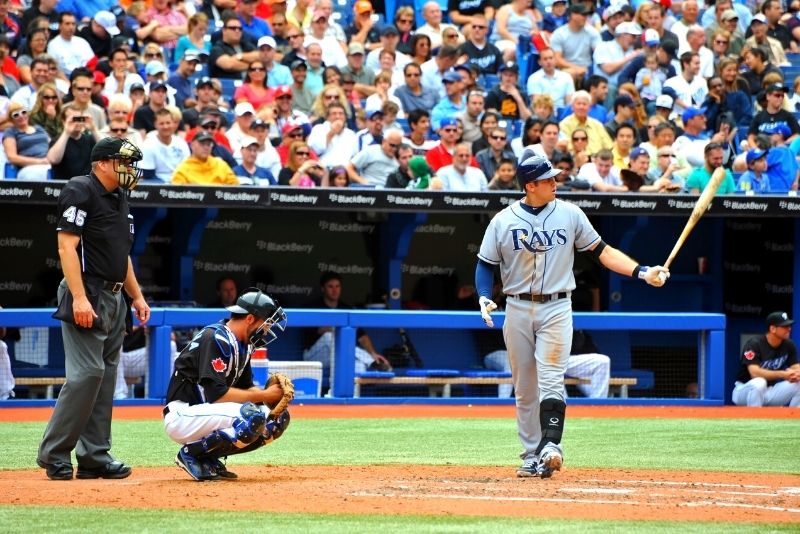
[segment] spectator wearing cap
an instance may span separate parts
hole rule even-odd
[[[375,73],[371,69],[365,68],[364,64],[365,60],[365,49],[362,43],[354,42],[349,44],[348,48],[347,63],[341,70],[342,74],[350,74],[353,78],[355,82],[354,89],[364,98],[372,94],[375,90],[373,86],[375,78]]]
[[[234,100],[237,104],[248,103],[256,110],[261,110],[264,106],[274,102],[274,89],[268,87],[266,69],[263,63],[259,59],[250,63],[245,76],[244,83],[235,89],[234,94]]]
[[[277,178],[279,172],[283,165],[279,152],[269,140],[269,132],[270,126],[263,120],[259,118],[255,118],[250,125],[250,134],[258,143],[258,149],[256,157],[256,164],[260,167],[266,168]]]
[[[384,116],[381,105],[374,105],[368,106],[365,110],[366,127],[356,132],[357,142],[357,147],[356,152],[359,152],[368,146],[381,144],[383,137],[383,129],[384,125],[383,120]]]
[[[673,108],[674,104],[674,100],[670,95],[662,94],[656,99],[655,104],[655,113],[663,118],[668,121],[672,113]]]
[[[88,174],[90,170],[90,159],[92,148],[101,138],[95,123],[90,115],[77,108],[76,103],[72,102],[63,106],[60,114],[63,124],[62,134],[56,139],[51,141],[51,145],[46,157],[52,166],[52,178],[56,180],[68,180],[75,176]]]
[[[346,53],[348,44],[347,36],[340,24],[334,20],[333,16],[334,8],[333,0],[317,0],[315,8],[315,11],[320,11],[326,15],[327,19],[327,26],[324,35],[332,37],[338,42],[341,49]],[[306,32],[310,31],[310,27]]]
[[[57,61],[60,71],[69,77],[74,69],[84,66],[96,56],[87,41],[76,35],[76,18],[73,13],[66,11],[60,13],[58,34],[49,41],[46,52]]]
[[[399,31],[393,26],[386,26],[381,30],[380,37],[380,47],[375,48],[366,56],[365,66],[373,71],[377,71],[381,69],[379,58],[381,54],[384,50],[395,53],[395,69],[402,69],[412,61],[409,56],[397,50],[400,37]]]
[[[681,192],[685,192],[685,179],[677,173],[681,168],[681,164],[671,145],[656,149],[656,158],[651,158],[651,165],[648,175],[653,185],[657,186],[659,192],[676,193]]]
[[[441,184],[441,189],[447,191],[472,192],[480,192],[488,190],[488,180],[483,171],[471,165],[471,162],[475,160],[472,154],[472,150],[469,143],[458,143],[454,149],[452,162],[436,170],[437,182]],[[433,188],[439,188],[437,185]]]
[[[208,131],[201,131],[191,140],[191,155],[182,161],[176,169],[172,177],[172,184],[179,185],[239,185],[239,181],[229,165],[222,159],[211,154],[215,143],[214,137]]]
[[[387,177],[398,169],[397,151],[402,142],[403,135],[401,130],[388,130],[379,142],[365,146],[345,165],[351,182],[377,187],[384,187]]]
[[[770,181],[767,172],[767,150],[763,150],[756,148],[752,148],[746,153],[745,159],[748,170],[740,175],[737,185],[736,191],[748,194],[761,194],[770,192]]]
[[[272,31],[266,21],[256,15],[256,7],[260,0],[240,0],[237,5],[236,12],[243,27],[243,32],[256,41],[265,36],[272,36]]]
[[[458,27],[452,24],[443,22],[443,15],[440,4],[436,0],[432,0],[425,3],[422,8],[422,16],[425,23],[416,30],[416,33],[428,36],[431,42],[431,49],[435,50],[439,48],[443,45],[442,34],[445,30],[458,32]]]
[[[743,32],[738,28],[739,17],[737,13],[734,9],[726,9],[722,12],[719,24],[715,23],[716,29],[712,31],[707,29],[708,35],[707,46],[714,49],[714,34],[718,31],[724,30],[728,32],[726,54],[738,57],[743,50],[745,38]]]
[[[278,184],[277,180],[270,170],[266,168],[258,166],[256,162],[260,145],[254,137],[246,136],[241,139],[241,154],[242,162],[232,169],[239,181],[241,185],[269,186]]]
[[[352,24],[345,29],[345,33],[350,43],[359,43],[363,45],[368,52],[380,46],[380,29],[372,17],[374,12],[372,4],[369,0],[357,0],[353,5],[354,16]]]
[[[208,57],[204,53],[194,49],[189,49],[182,57],[175,72],[167,79],[168,86],[174,88],[175,92],[174,94],[175,104],[182,109],[192,106],[194,102],[193,93],[194,86],[191,78],[195,73],[199,64],[203,62]]]
[[[448,117],[453,117],[465,110],[466,106],[463,98],[463,84],[461,74],[456,71],[448,71],[443,77],[443,81],[446,93],[446,98],[438,102],[431,110],[431,120],[434,130],[438,130],[440,126],[442,119]]]
[[[516,157],[514,152],[510,147],[508,140],[508,133],[505,128],[498,127],[491,131],[489,137],[489,147],[481,150],[474,155],[484,176],[488,179],[495,176],[498,167],[503,159],[510,159],[516,161]]]
[[[271,137],[278,138],[281,134],[285,125],[290,122],[295,122],[299,124],[309,124],[309,116],[295,107],[292,102],[293,96],[293,89],[289,86],[281,86],[275,89],[275,123],[276,132],[270,134]]]
[[[430,148],[425,154],[425,159],[434,172],[443,167],[453,163],[453,155],[460,136],[460,125],[458,119],[451,117],[446,117],[441,120],[438,130],[439,143]],[[473,156],[469,164],[478,169],[478,163]]]
[[[336,37],[327,33],[329,14],[326,10],[316,9],[313,13],[311,27],[307,32],[304,41],[304,45],[311,60],[309,48],[312,44],[318,45],[321,53],[321,60],[326,65],[334,65],[341,68],[347,65],[347,57],[345,51]]]
[[[292,63],[290,68],[293,81],[291,88],[292,100],[292,104],[294,108],[309,116],[313,114],[313,106],[315,95],[311,90],[306,87],[305,82],[307,78],[308,67],[304,60],[298,59]]]
[[[241,141],[243,137],[250,135],[250,127],[256,116],[254,106],[249,102],[242,102],[237,104],[234,110],[235,121],[224,133],[227,139],[234,158],[237,162],[241,162]]]
[[[266,70],[266,80],[268,87],[275,88],[282,86],[291,85],[292,81],[290,69],[286,66],[275,61],[275,54],[277,46],[275,39],[271,36],[264,36],[258,40],[257,45],[259,52],[259,59]]]
[[[496,46],[488,41],[487,37],[489,24],[486,18],[482,15],[477,15],[472,18],[470,26],[470,30],[468,39],[458,47],[459,59],[459,63],[469,62],[477,66],[480,70],[481,74],[495,74],[503,61],[503,54]]]
[[[717,0],[714,4],[714,9],[706,9],[701,17],[700,24],[711,33],[719,27],[728,27],[722,24],[721,25],[723,13],[731,8],[736,14],[738,19],[737,22],[739,31],[743,36],[749,27],[753,17],[753,13],[751,12],[751,8],[744,4],[730,0]]]
[[[681,114],[685,109],[701,105],[704,101],[708,92],[706,80],[700,74],[700,67],[701,65],[699,55],[695,52],[689,51],[680,56],[680,60],[682,71],[681,73],[666,80],[664,84],[664,89],[669,89],[675,93],[674,112]]]
[[[190,129],[186,133],[185,138],[187,142],[191,142],[196,134],[204,131],[212,135],[214,139],[215,144],[212,150],[212,154],[223,159],[231,167],[235,166],[236,162],[232,155],[232,149],[224,130],[226,124],[221,112],[217,109],[213,108],[206,108],[200,116],[198,123],[198,127]]]
[[[90,46],[97,58],[105,58],[110,57],[112,38],[120,34],[119,28],[117,27],[116,18],[110,11],[102,10],[95,13],[91,21],[75,34],[77,36],[83,38]]]
[[[300,141],[304,141],[305,136],[304,123],[294,120],[289,120],[282,125],[280,136],[281,140],[276,149],[278,154],[280,163],[283,168],[287,165],[290,147],[293,142]],[[308,157],[312,160],[316,160],[320,159],[312,149]]]
[[[438,92],[440,99],[446,98],[446,93],[443,81],[443,77],[445,73],[452,70],[458,60],[459,54],[458,49],[450,45],[444,45],[439,48],[437,55],[427,62],[421,65],[422,75],[422,85]]]
[[[770,183],[770,191],[774,193],[796,190],[798,186],[798,162],[795,156],[795,152],[786,145],[786,139],[792,135],[789,127],[784,124],[776,124],[757,136],[755,148],[762,150],[768,150],[767,157],[767,171]],[[738,155],[734,162],[733,169],[737,172],[747,171],[746,159],[745,155]]]
[[[768,24],[766,17],[761,12],[753,17],[748,33],[750,36],[745,39],[744,46],[748,48],[760,48],[767,52],[768,60],[771,64],[778,66],[785,65],[790,65],[785,53],[784,48],[780,41],[772,37],[767,34]]]
[[[135,110],[133,120],[133,125],[140,133],[144,137],[151,131],[155,130],[155,113],[159,110],[167,107],[167,95],[168,91],[167,86],[164,82],[158,81],[154,81],[149,84],[148,98],[147,102]]]
[[[769,37],[778,41],[781,45],[780,50],[788,50],[793,53],[798,52],[797,42],[793,38],[792,31],[783,23],[784,11],[782,2],[779,0],[765,0],[761,5],[760,10],[767,24],[766,33]],[[751,21],[750,31],[754,34],[756,33]],[[780,64],[775,58],[770,58],[773,63]],[[754,20],[759,17],[757,15],[752,18]]]
[[[135,84],[140,84],[144,87],[144,81],[138,73],[132,72],[129,66],[128,55],[127,51],[122,48],[117,48],[110,53],[109,60],[110,73],[106,77],[104,85],[103,94],[108,97],[115,94],[129,94],[131,86]]]
[[[399,101],[402,109],[407,115],[411,110],[420,109],[430,112],[433,108],[439,98],[438,93],[433,89],[425,86],[421,84],[422,72],[420,66],[415,63],[409,63],[403,68],[403,74],[406,82],[395,90],[394,95]]]
[[[164,48],[170,50],[174,50],[177,44],[177,39],[187,33],[188,29],[186,16],[181,12],[174,8],[170,0],[152,0],[152,4],[150,8],[146,13],[146,20],[151,22],[155,21],[159,24],[148,36],[148,40],[158,43]]]
[[[404,138],[404,143],[411,147],[415,156],[425,156],[429,150],[437,146],[439,142],[429,139],[428,135],[430,131],[430,115],[425,109],[413,109],[407,115],[407,119],[410,131],[408,137]]]
[[[209,73],[211,77],[241,79],[242,73],[246,71],[250,63],[259,58],[259,52],[253,43],[248,40],[243,39],[243,26],[236,14],[230,14],[223,18],[222,37],[211,49],[209,60]]]
[[[550,35],[558,28],[568,23],[567,0],[554,0],[550,7],[550,11],[545,13],[541,25],[542,29],[546,34]],[[622,20],[621,12],[617,12],[608,16],[606,23],[610,31],[612,32],[607,40],[613,39],[613,27]],[[609,11],[616,6],[612,4],[606,11]]]
[[[155,135],[149,135],[140,146],[143,156],[139,166],[143,171],[143,180],[158,183],[170,183],[173,175],[179,164],[191,154],[188,144],[185,140],[174,134],[176,129],[177,125],[170,111],[165,107],[155,112]]]
[[[624,124],[632,125],[633,122],[636,105],[632,98],[628,94],[623,94],[616,98],[613,105],[614,117],[604,125],[607,132],[610,137],[614,138],[619,127]]]
[[[707,124],[706,109],[695,107],[690,108],[685,109],[681,115],[683,130],[683,134],[677,137],[673,146],[674,150],[684,156],[691,167],[695,168],[700,167],[704,164],[704,151],[705,147],[710,141],[707,129]],[[720,143],[725,140],[722,135],[715,134],[714,141]]]
[[[792,113],[784,110],[784,101],[788,92],[788,88],[782,83],[778,83],[768,86],[765,91],[766,99],[766,106],[753,117],[748,134],[748,141],[751,147],[755,147],[755,136],[759,133],[768,133],[768,131],[778,125],[782,125],[786,127],[789,132],[788,141],[793,140],[800,132],[800,126]]]
[[[539,58],[539,63],[540,69],[530,75],[527,81],[527,93],[531,99],[540,94],[548,94],[552,97],[555,107],[559,109],[565,107],[570,104],[572,96],[575,91],[575,86],[574,79],[564,71],[556,69],[556,64],[555,53],[550,47],[540,51]]]
[[[321,163],[328,168],[338,165],[346,165],[355,154],[358,143],[355,133],[347,127],[345,107],[338,103],[328,105],[326,112],[326,121],[313,127],[308,138],[308,146],[319,155]]]
[[[555,30],[550,39],[550,45],[555,54],[556,67],[568,73],[575,79],[582,79],[592,64],[592,53],[601,41],[598,31],[586,23],[587,13],[583,5],[574,3],[569,9],[568,23]]]
[[[146,64],[145,70],[146,80],[145,87],[149,95],[152,87],[161,84],[165,86],[167,91],[166,105],[171,106],[176,106],[175,96],[176,90],[168,85],[166,81],[167,75],[167,70],[165,64],[160,61],[151,61]]]
[[[484,109],[498,111],[504,118],[516,120],[527,120],[531,115],[530,110],[526,104],[524,99],[518,86],[519,74],[518,66],[513,62],[507,62],[499,66],[500,84],[491,89],[486,96]]]
[[[95,126],[99,129],[105,128],[106,122],[106,113],[104,109],[93,101],[93,96],[94,80],[92,74],[87,70],[82,68],[75,71],[72,76],[71,93],[64,98],[63,102],[72,102],[75,108],[83,113],[91,116]]]
[[[204,110],[216,107],[217,91],[214,84],[219,84],[218,80],[213,80],[209,77],[205,76],[198,79],[195,84],[194,102],[190,101],[186,103],[192,106],[184,109],[183,114],[183,124],[189,128],[193,128],[197,126],[200,115]]]
[[[602,123],[588,115],[592,100],[590,94],[585,91],[578,91],[573,95],[572,104],[572,109],[573,113],[562,120],[559,124],[560,130],[563,136],[571,138],[573,131],[579,127],[585,130],[588,135],[588,140],[587,151],[589,155],[594,154],[602,149],[610,149],[612,145],[612,141],[605,129]]]
[[[704,150],[704,162],[702,166],[694,169],[690,174],[686,182],[686,187],[689,193],[696,194],[702,193],[709,182],[714,171],[718,168],[722,167],[723,163],[724,148],[720,143],[716,142],[706,143]],[[718,195],[731,194],[735,192],[736,186],[730,170],[725,169],[725,177],[721,183],[717,192]]]
[[[595,72],[603,74],[607,78],[609,86],[615,91],[619,84],[619,76],[625,66],[643,53],[642,49],[635,49],[633,45],[642,32],[641,28],[634,22],[621,22],[615,29],[616,35],[615,40],[600,42],[593,52],[593,60],[595,67]]]

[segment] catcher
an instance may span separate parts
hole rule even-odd
[[[182,445],[175,459],[176,463],[197,481],[238,478],[236,474],[228,470],[221,459],[232,455],[253,451],[280,437],[291,420],[286,408],[294,395],[293,383],[286,376],[276,373],[271,375],[264,390],[253,385],[250,357],[252,352],[277,338],[275,328],[284,331],[287,317],[277,302],[256,288],[248,288],[238,299],[236,304],[227,308],[231,313],[231,318],[206,327],[197,333],[176,359],[167,394],[167,404],[163,411],[165,431],[171,439]]]

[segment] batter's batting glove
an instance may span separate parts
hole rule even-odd
[[[482,318],[488,327],[494,327],[493,321],[490,315],[492,311],[497,310],[497,304],[490,299],[482,295],[479,299],[480,310]]]

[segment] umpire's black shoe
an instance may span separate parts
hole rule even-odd
[[[132,472],[132,468],[119,461],[115,460],[99,468],[86,468],[78,466],[76,478],[81,479],[95,479],[99,478],[110,479],[122,479],[128,477]]]
[[[73,467],[69,464],[48,464],[37,459],[37,464],[42,468],[46,470],[47,477],[52,480],[71,480],[73,477]]]

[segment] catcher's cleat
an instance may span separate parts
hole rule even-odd
[[[552,477],[554,472],[560,470],[563,464],[563,457],[560,451],[555,448],[546,448],[542,452],[538,467],[538,474],[543,479]]]
[[[215,480],[221,477],[215,473],[212,473],[208,466],[186,452],[181,448],[176,456],[175,463],[184,470],[194,479],[198,481]]]
[[[524,460],[523,464],[516,470],[517,477],[535,477],[539,475],[538,468],[538,461],[535,456]]]
[[[225,464],[220,459],[216,458],[203,461],[207,464],[208,468],[212,474],[216,474],[219,478],[224,479],[233,480],[238,478],[237,474],[233,472],[228,470]]]

